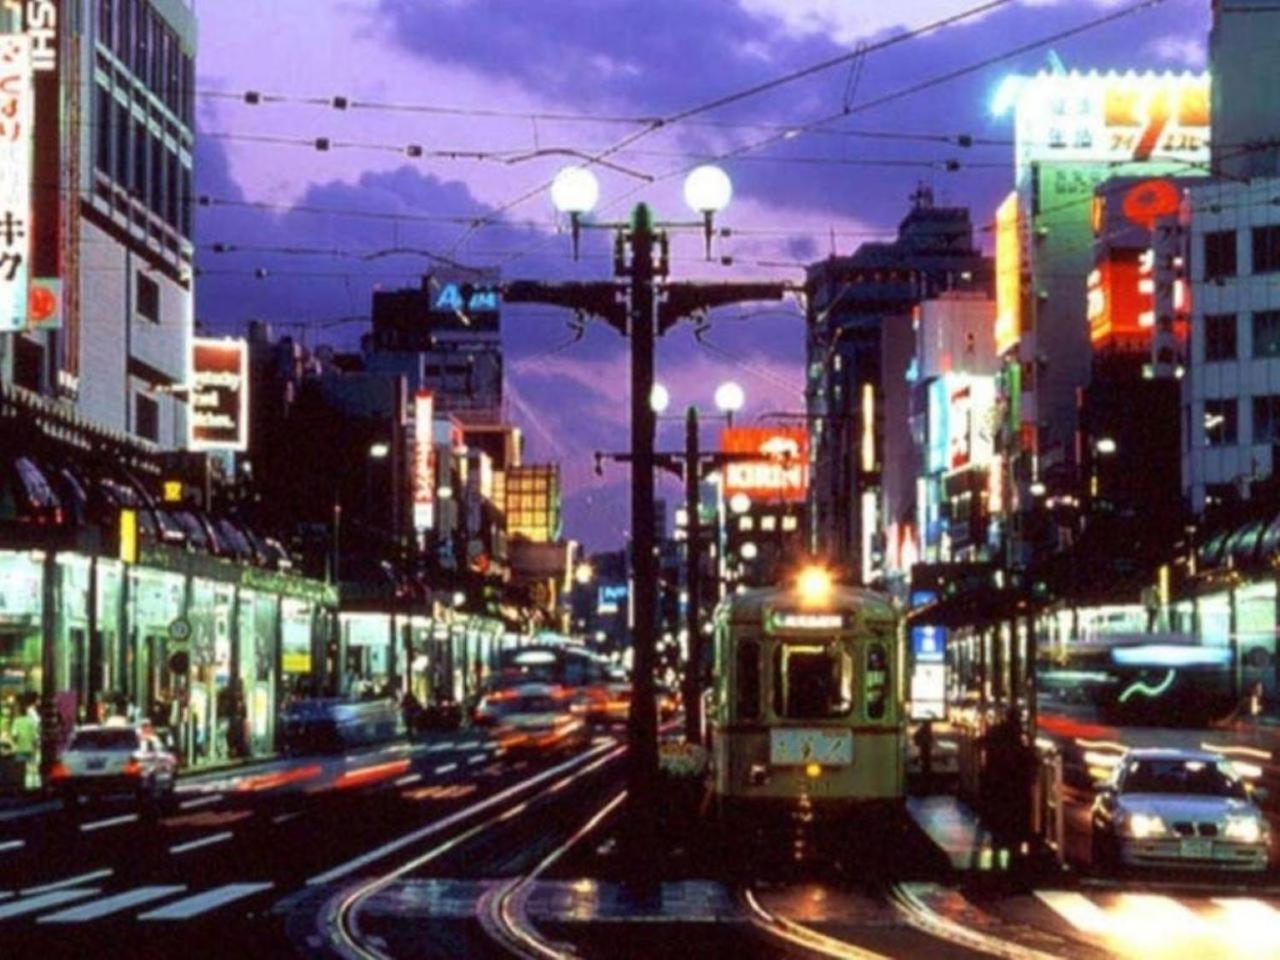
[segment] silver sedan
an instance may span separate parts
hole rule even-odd
[[[1097,794],[1092,813],[1092,848],[1094,865],[1103,869],[1122,867],[1155,867],[1263,872],[1269,867],[1270,829],[1250,790],[1224,758],[1209,752],[1163,749],[1144,749],[1127,752],[1109,783]]]

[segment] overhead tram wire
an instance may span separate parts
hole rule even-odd
[[[692,118],[759,95],[874,53],[897,46],[912,39],[934,32],[1011,4],[1015,0],[988,0],[986,2],[886,39],[822,61],[730,94],[721,96],[651,122],[619,139],[610,147],[585,160],[584,166],[593,166],[662,129],[668,129]],[[549,180],[497,207],[491,216],[478,220],[465,231],[455,244],[455,250],[478,228],[489,224],[494,217],[499,217],[530,199],[545,193],[550,187]]]
[[[718,162],[730,161],[746,154],[811,133],[816,129],[828,126],[852,114],[863,113],[948,83],[1049,45],[1071,38],[1164,4],[1168,0],[1140,0],[1119,9],[1000,53],[927,79],[873,99],[795,126],[785,134],[776,134],[740,146],[716,155],[713,159]],[[605,210],[624,203],[639,191],[634,187],[606,205]],[[657,180],[666,181],[687,172],[691,168],[683,166],[659,175]]]
[[[239,91],[197,90],[196,96],[230,101],[253,106],[268,104],[301,105],[328,108],[341,112],[360,109],[375,111],[406,112],[455,117],[528,120],[534,122],[558,122],[603,125],[643,126],[657,122],[660,118],[650,115],[625,115],[583,112],[525,111],[432,104],[403,104],[364,100],[343,96],[324,97],[263,93],[251,90]],[[962,133],[941,133],[916,131],[834,130],[823,133],[835,137],[880,139],[947,144],[959,146],[1011,146],[1013,140],[969,135]],[[793,128],[789,124],[689,118],[682,125],[712,129],[785,132]]]

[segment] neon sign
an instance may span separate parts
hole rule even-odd
[[[440,312],[459,313],[463,312],[470,313],[497,312],[500,307],[500,296],[497,288],[477,288],[464,291],[463,285],[455,282],[444,283],[433,303],[433,309]],[[469,295],[464,297],[464,292]]]
[[[724,470],[725,496],[730,499],[737,494],[768,501],[781,500],[803,500],[808,490],[808,429],[788,427],[775,428],[733,427],[722,431],[722,449],[725,453],[744,455],[727,463]]]
[[[420,391],[415,396],[414,411],[413,500],[413,523],[415,531],[421,533],[434,528],[434,508],[435,490],[433,432],[434,410],[434,397],[430,391]]]

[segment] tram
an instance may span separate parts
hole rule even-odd
[[[836,584],[821,568],[806,568],[790,584],[736,593],[718,606],[715,623],[715,690],[710,715],[715,800],[722,816],[747,815],[802,800],[817,813],[900,813],[905,795],[905,713],[903,703],[903,655],[898,614],[888,597],[869,590]]]

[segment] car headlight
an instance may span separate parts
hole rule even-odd
[[[1164,836],[1169,832],[1162,818],[1155,814],[1134,813],[1125,820],[1124,827],[1129,836],[1139,839],[1144,839]]]
[[[1254,816],[1228,818],[1225,825],[1224,835],[1227,839],[1239,842],[1252,844],[1260,841],[1264,834],[1263,826],[1259,818]]]

